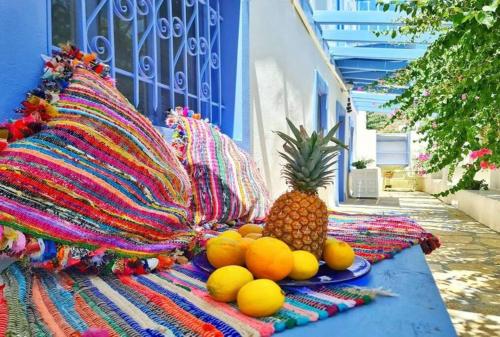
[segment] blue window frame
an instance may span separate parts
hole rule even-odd
[[[157,125],[162,125],[168,109],[177,106],[186,106],[210,119],[212,123],[221,125],[226,107],[224,101],[230,101],[234,110],[234,91],[227,93],[223,90],[225,86],[222,74],[224,70],[224,52],[223,37],[232,34],[222,30],[238,29],[239,12],[239,1],[230,1],[237,4],[229,7],[219,0],[48,0],[53,46],[68,41],[75,42],[84,52],[95,52],[100,60],[111,65],[111,75],[117,79],[117,86],[141,112],[148,116]],[[228,25],[224,27],[222,13],[222,6],[231,11]],[[235,41],[228,41],[228,47],[234,46]],[[236,45],[239,36],[236,32]]]
[[[314,124],[316,130],[328,130],[328,99],[329,89],[327,83],[316,69],[315,74],[314,97],[313,101],[314,105],[314,113],[313,115],[315,119],[313,124]]]
[[[346,198],[346,154],[347,150],[341,148],[338,159],[337,184],[338,197],[337,200],[339,202],[344,202]],[[342,143],[347,144],[346,125],[346,111],[342,104],[338,100],[336,103],[336,117],[337,123],[341,123],[339,130],[337,132],[337,137]]]

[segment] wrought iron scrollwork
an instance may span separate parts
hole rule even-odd
[[[78,0],[86,3],[86,11],[77,15],[75,23],[83,31],[82,40],[86,49],[97,54],[99,60],[110,64],[112,69],[111,73],[121,76],[120,83],[127,82],[133,95],[130,99],[136,106],[151,107],[154,112],[157,108],[179,105],[186,105],[190,102],[196,102],[190,109],[202,112],[205,116],[212,117],[213,111],[222,109],[221,94],[220,26],[222,22],[220,15],[218,0],[102,0],[96,1]],[[175,100],[184,95],[183,103]],[[147,95],[138,92],[147,88]],[[121,54],[125,49],[130,56]],[[130,65],[124,64],[129,59]]]

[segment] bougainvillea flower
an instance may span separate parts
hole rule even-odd
[[[489,168],[489,164],[488,161],[481,161],[480,163],[480,167],[483,169],[487,169]]]
[[[492,151],[490,149],[486,148],[482,148],[482,149],[474,151],[473,150],[470,154],[470,158],[474,160],[478,158],[480,158],[486,155],[491,155],[492,153]]]
[[[496,169],[496,165],[494,163],[490,163],[489,168],[491,170],[492,170]]]
[[[425,153],[425,155],[423,152],[422,154],[418,154],[420,155],[416,158],[420,161],[426,161],[430,159],[430,155]]]

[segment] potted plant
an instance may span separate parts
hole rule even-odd
[[[372,159],[359,159],[361,160],[354,161],[351,165],[357,169],[366,169],[368,164],[369,164],[375,161]]]
[[[362,159],[355,161],[351,164],[356,170],[351,171],[349,175],[349,185],[350,195],[355,198],[378,198],[381,188],[381,180],[380,168],[376,167],[372,168],[367,168],[367,165],[375,161],[372,159]]]

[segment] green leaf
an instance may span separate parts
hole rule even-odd
[[[293,144],[296,146],[300,145],[299,144],[299,142],[288,135],[280,131],[276,131],[273,133],[275,133],[286,142]]]
[[[298,140],[302,139],[300,132],[291,121],[290,119],[286,118],[287,123],[289,126],[292,132],[296,138]]]
[[[327,134],[324,138],[322,144],[327,144],[335,134],[340,127],[341,123],[337,123]]]
[[[486,26],[486,27],[490,28],[494,25],[495,21],[495,20],[492,14],[488,13],[487,15],[485,12],[479,12],[476,17],[477,22],[481,24]]]

